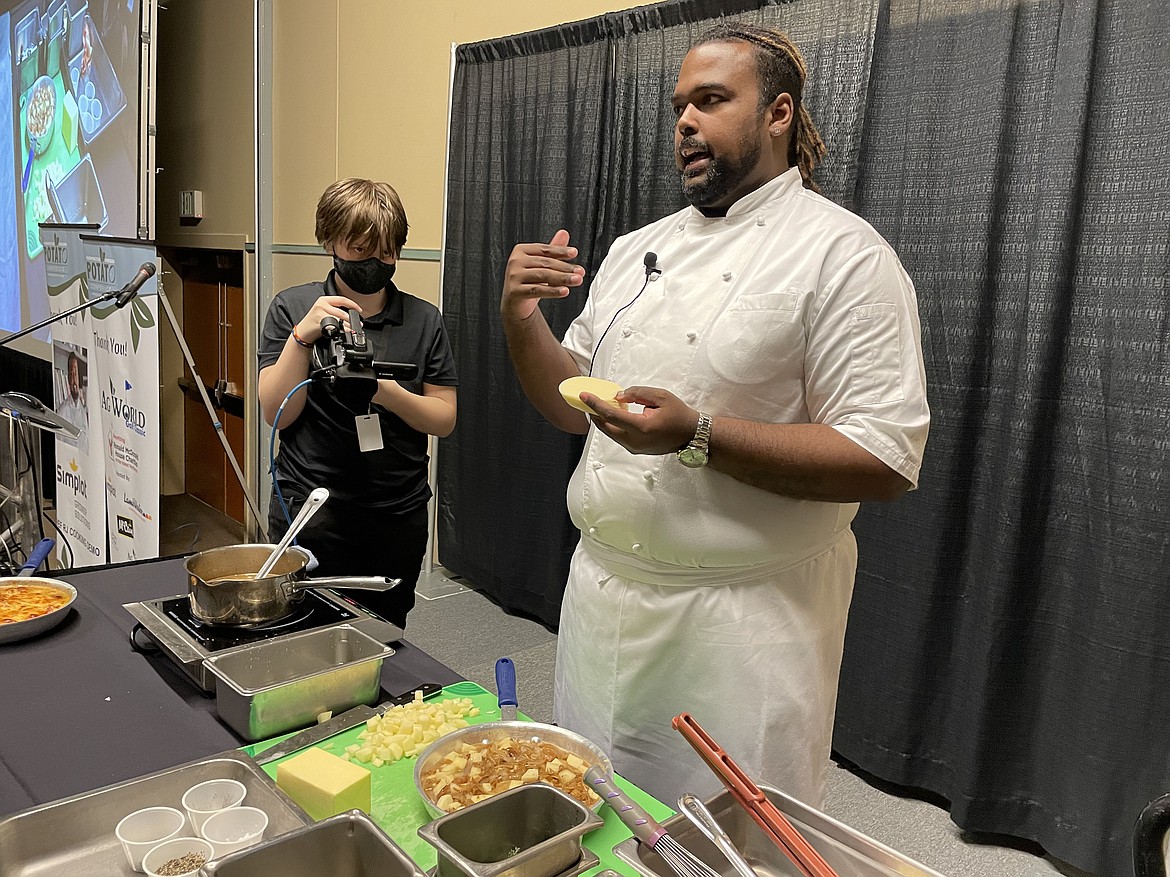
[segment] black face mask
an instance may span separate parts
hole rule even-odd
[[[396,263],[386,263],[377,258],[371,258],[359,261],[342,259],[334,255],[334,266],[337,273],[347,286],[355,292],[362,294],[373,294],[387,287],[395,273]]]

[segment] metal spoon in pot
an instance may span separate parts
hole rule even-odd
[[[290,526],[287,532],[256,574],[257,581],[267,577],[276,563],[294,539],[329,496],[328,488],[318,487],[310,493],[304,505]]]

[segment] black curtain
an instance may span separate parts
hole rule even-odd
[[[581,439],[561,434],[543,421],[523,396],[509,360],[497,311],[506,257],[516,242],[546,240],[560,227],[570,231],[588,282],[566,299],[541,306],[551,327],[559,337],[582,309],[591,279],[615,237],[679,208],[684,203],[673,162],[671,94],[677,70],[693,39],[726,14],[783,27],[798,39],[811,64],[839,71],[834,77],[815,77],[805,98],[816,116],[825,107],[822,133],[836,154],[826,165],[826,187],[846,200],[851,191],[876,20],[873,0],[801,0],[797,2],[676,0],[517,36],[458,47],[453,95],[442,304],[460,375],[460,415],[455,433],[442,443],[438,457],[438,540],[440,562],[509,609],[556,627],[571,553],[579,537],[566,512],[564,489],[582,449]]]
[[[1170,133],[1170,35],[1161,0],[895,0],[843,3],[797,0],[791,3],[668,2],[528,35],[460,48],[456,71],[443,304],[461,372],[460,424],[439,457],[440,559],[504,605],[555,626],[568,558],[577,537],[565,513],[563,491],[580,445],[543,424],[523,398],[508,361],[497,312],[503,265],[515,241],[547,239],[559,226],[571,229],[590,277],[613,238],[680,205],[669,154],[668,93],[689,40],[722,13],[777,24],[791,33],[811,61],[810,105],[832,151],[821,176],[826,194],[870,220],[896,248],[918,288],[933,423],[920,489],[893,504],[865,506],[856,524],[860,563],[842,676],[835,744],[840,756],[880,778],[943,795],[961,828],[1033,838],[1057,857],[1100,875],[1130,874],[1130,830],[1143,804],[1170,789],[1170,601],[1164,584],[1170,534],[1168,502],[1170,200],[1163,158]],[[582,305],[587,288],[544,310],[555,331],[562,332]]]
[[[1164,158],[1170,134],[1170,33],[1162,0],[983,2],[896,0],[879,26],[855,206],[897,249],[918,290],[933,419],[920,490],[889,506],[864,507],[856,525],[861,561],[847,635],[834,746],[842,757],[883,779],[943,794],[959,827],[1035,839],[1053,855],[1098,875],[1130,875],[1130,833],[1142,806],[1170,789],[1170,609],[1166,574],[1170,528],[1170,373],[1167,349],[1170,192]]]

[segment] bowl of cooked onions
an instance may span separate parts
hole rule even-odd
[[[43,154],[47,149],[52,138],[56,114],[57,95],[55,81],[47,76],[40,76],[34,83],[28,94],[28,100],[25,109],[26,129],[31,149],[38,155]]]
[[[419,755],[414,772],[415,784],[430,814],[437,818],[523,784],[542,782],[564,791],[587,806],[598,809],[603,801],[584,780],[584,773],[595,764],[601,764],[607,773],[613,774],[612,763],[606,754],[591,741],[571,731],[547,724],[522,721],[497,721],[468,726],[439,738]]]
[[[0,643],[13,642],[35,636],[51,629],[63,621],[77,597],[77,592],[73,586],[61,581],[48,578],[30,576],[0,578]]]

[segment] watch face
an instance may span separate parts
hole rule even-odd
[[[707,455],[702,449],[691,447],[687,447],[678,452],[678,460],[685,466],[692,468],[698,468],[704,466],[707,461]]]

